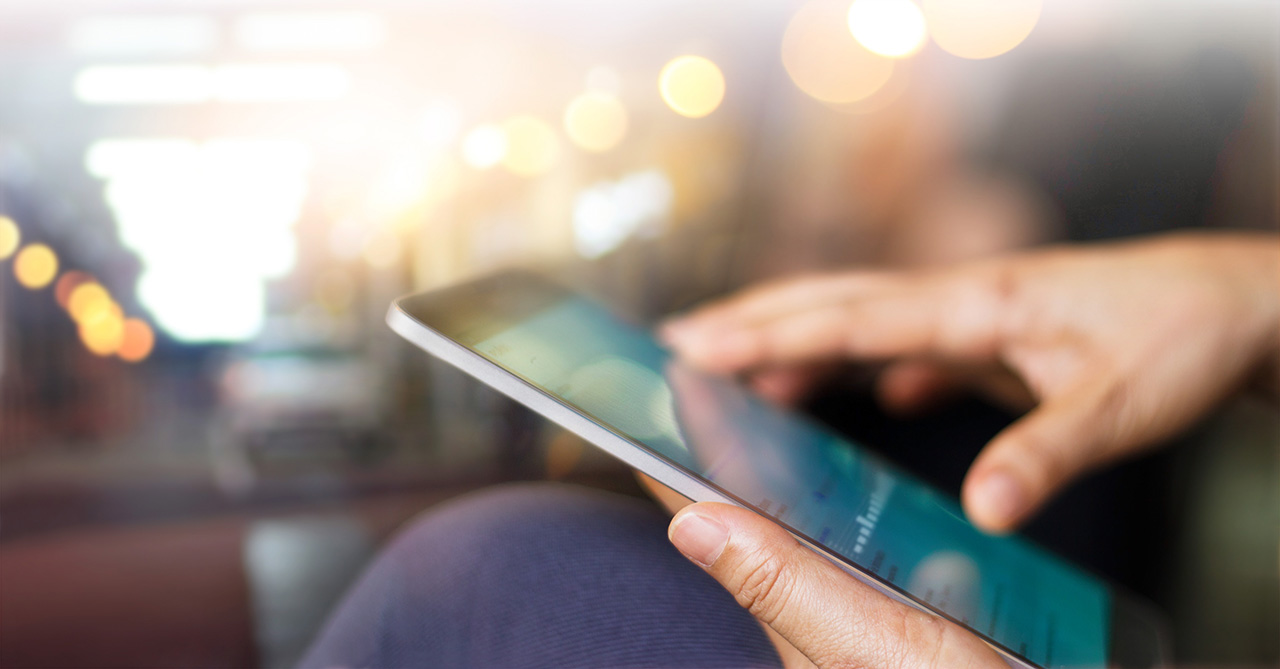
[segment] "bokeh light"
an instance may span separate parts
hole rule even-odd
[[[898,58],[909,56],[919,51],[925,40],[927,34],[924,16],[919,7],[911,0],[855,0],[849,9],[847,16],[849,29],[858,42],[872,52],[885,57]]]
[[[137,363],[147,358],[154,347],[155,338],[153,330],[145,321],[135,318],[128,318],[123,321],[121,341],[116,352],[119,357],[127,362]]]
[[[725,80],[720,68],[713,62],[701,56],[685,55],[676,58],[667,63],[660,75],[659,86],[662,97],[669,107],[680,115],[692,118],[705,117],[717,109],[723,100],[725,92]]]
[[[70,290],[68,297],[66,308],[74,320],[81,324],[95,321],[110,311],[114,303],[107,290],[100,284],[96,282],[86,282]]]
[[[64,309],[69,309],[70,299],[74,290],[82,285],[93,281],[93,279],[89,274],[76,270],[71,270],[64,273],[60,276],[55,284],[54,292],[57,303]]]
[[[882,88],[892,77],[894,69],[893,61],[874,54],[858,43],[849,30],[848,5],[837,0],[816,0],[801,7],[792,19],[784,35],[782,46],[782,61],[792,80],[803,92],[820,101],[835,104],[846,104],[868,98]]]
[[[515,174],[527,177],[543,174],[553,166],[559,157],[560,147],[555,132],[550,125],[540,119],[530,116],[517,116],[506,121],[503,125],[507,145],[505,154],[502,159],[502,165]]]
[[[124,338],[124,319],[118,310],[112,309],[102,316],[91,321],[81,322],[79,332],[82,342],[89,351],[99,356],[107,356],[115,354],[119,351]]]
[[[626,109],[617,98],[607,93],[591,91],[578,96],[572,100],[566,109],[564,120],[564,128],[570,140],[579,147],[589,152],[604,152],[617,146],[626,135],[628,124]]]
[[[44,244],[31,244],[19,251],[14,261],[14,273],[19,283],[25,287],[33,290],[43,288],[53,281],[58,272],[58,259],[53,250]]]
[[[501,163],[507,152],[507,138],[502,128],[492,124],[486,124],[477,127],[470,131],[463,140],[462,153],[463,160],[467,165],[476,169],[488,169]]]
[[[956,56],[971,59],[991,58],[1006,53],[1020,44],[1029,36],[1039,19],[1042,8],[1042,0],[923,0],[923,11],[932,37],[941,48]]]
[[[0,260],[4,260],[12,256],[17,249],[20,243],[21,237],[20,231],[15,221],[8,217],[4,216],[0,216]]]

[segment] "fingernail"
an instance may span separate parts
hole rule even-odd
[[[1022,513],[1026,503],[1026,498],[1021,485],[1011,474],[1000,469],[990,473],[980,481],[974,497],[976,515],[983,517],[990,523],[1005,525],[1009,523]]]
[[[669,531],[669,538],[676,548],[689,559],[704,567],[709,567],[718,559],[727,544],[729,536],[727,528],[714,518],[706,517],[695,511],[687,511],[676,519]]]

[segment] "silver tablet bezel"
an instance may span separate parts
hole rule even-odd
[[[543,416],[694,502],[721,502],[756,511],[604,427],[578,411],[465,346],[420,322],[405,311],[398,299],[388,310],[386,321],[392,330],[420,348]],[[861,582],[894,600],[936,617],[942,616],[883,584],[876,578],[805,538],[788,531],[801,543],[824,557]],[[1023,669],[1039,669],[977,633],[973,633],[1003,658],[1008,666]]]

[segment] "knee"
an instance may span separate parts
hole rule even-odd
[[[650,502],[566,484],[533,483],[506,485],[468,494],[437,506],[407,524],[389,546],[384,557],[413,573],[416,567],[438,573],[444,563],[469,570],[498,570],[513,562],[528,564],[529,560],[553,557],[559,562],[583,551],[611,553],[625,546],[630,553],[640,544],[652,543],[653,536],[665,537],[665,518]]]

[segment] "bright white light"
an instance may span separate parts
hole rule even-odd
[[[191,272],[177,275],[164,271],[146,270],[138,281],[138,297],[174,339],[190,342],[227,342],[246,341],[257,336],[264,324],[265,290],[261,281],[225,272]]]
[[[113,139],[101,140],[92,144],[86,155],[85,165],[90,174],[101,179],[107,179],[126,174],[136,174],[146,171],[163,171],[171,169],[176,165],[182,165],[184,169],[189,169],[190,163],[198,157],[198,145],[191,140],[179,138],[156,138],[152,139]]]
[[[463,141],[462,152],[464,163],[476,169],[488,169],[500,163],[506,155],[507,149],[507,141],[506,134],[500,126],[489,124],[477,127],[467,134]]]
[[[70,26],[65,40],[70,50],[78,54],[93,56],[169,56],[202,54],[216,47],[218,36],[218,26],[212,18],[197,16],[121,16],[117,17],[97,17],[78,20]]]
[[[238,341],[253,337],[262,326],[266,281],[288,275],[296,261],[296,243],[291,229],[300,214],[306,193],[310,154],[305,144],[284,140],[250,139],[217,139],[201,144],[180,138],[101,140],[89,148],[85,164],[91,173],[106,180],[105,199],[115,215],[119,240],[140,257],[145,270],[139,284],[139,297],[161,326],[176,338],[188,341]]]
[[[78,73],[74,82],[74,93],[82,103],[104,105],[133,104],[195,104],[213,101],[232,102],[319,101],[340,99],[348,92],[351,82],[350,74],[344,67],[328,64],[288,63],[283,64],[247,63],[223,65],[214,68],[183,64],[90,66]]]
[[[462,124],[462,112],[456,103],[447,99],[440,99],[433,102],[424,110],[419,127],[421,137],[428,146],[436,149],[446,147],[456,139]]]
[[[197,65],[137,65],[105,66],[100,65],[87,67],[78,73],[74,82],[74,93],[79,100],[88,104],[190,104],[207,102],[212,96],[212,73],[208,68]]]
[[[847,19],[850,30],[859,43],[872,52],[885,57],[899,58],[911,55],[920,49],[926,39],[926,25],[923,13],[912,0],[855,0],[849,9]]]
[[[346,69],[335,65],[313,64],[235,64],[216,68],[213,81],[215,99],[227,102],[294,101],[317,101],[341,99],[350,89],[350,75]]]
[[[656,170],[633,173],[616,182],[601,182],[583,191],[575,200],[573,219],[575,247],[579,254],[587,258],[599,257],[615,249],[635,234],[657,234],[670,211],[674,193],[671,183],[663,172]]]
[[[384,19],[377,14],[355,11],[338,11],[334,12],[266,12],[249,14],[237,21],[234,30],[236,43],[242,48],[261,51],[337,50],[359,50],[376,48],[386,41],[388,30]]]

